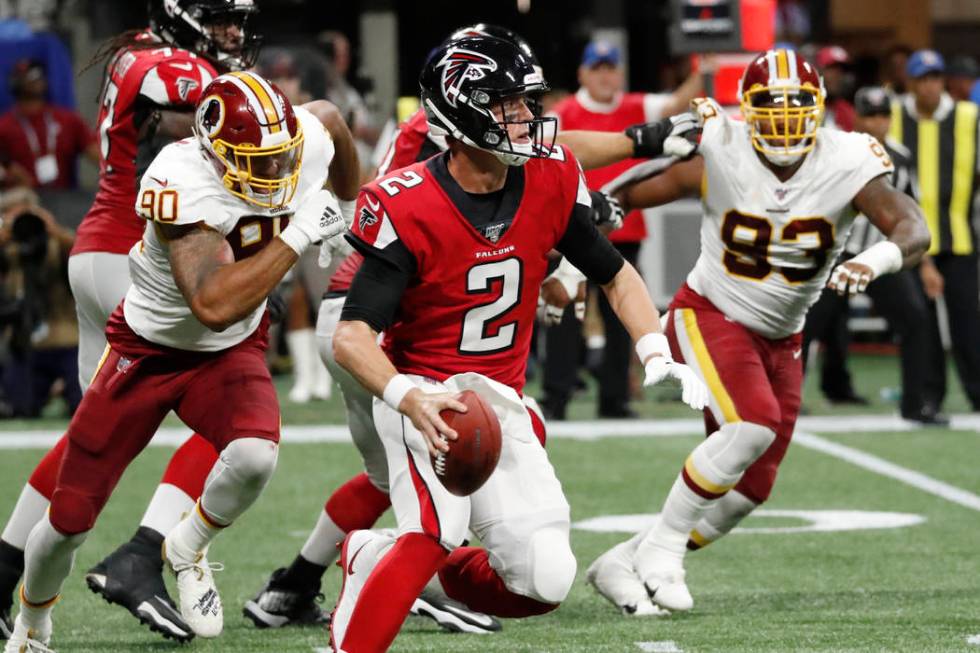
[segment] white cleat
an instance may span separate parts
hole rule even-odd
[[[660,607],[673,611],[687,611],[692,609],[694,602],[685,582],[685,571],[681,569],[674,569],[668,571],[651,573],[644,581],[645,588],[652,602]]]
[[[336,606],[331,616],[330,631],[331,650],[343,653],[340,647],[343,641],[360,593],[381,556],[379,555],[382,549],[394,541],[391,537],[374,531],[364,530],[356,530],[349,533],[343,543],[338,564],[341,568],[343,576],[342,586]]]
[[[649,617],[668,616],[669,612],[652,603],[646,589],[634,569],[632,559],[632,549],[629,542],[622,542],[604,553],[589,566],[586,576],[587,582],[602,596],[619,608],[625,616]]]
[[[5,645],[4,653],[54,653],[53,649],[48,647],[52,631],[50,616],[45,620],[45,625],[38,629],[28,629],[24,624],[19,614],[14,623],[14,629]]]
[[[201,552],[192,552],[168,536],[165,540],[163,548],[164,559],[176,575],[180,611],[181,615],[197,636],[204,638],[213,638],[219,636],[223,629],[223,609],[221,600],[215,584],[212,572],[223,570],[223,565],[209,563],[206,558],[206,550]]]

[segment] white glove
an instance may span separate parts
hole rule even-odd
[[[873,279],[873,274],[866,269],[859,269],[847,267],[843,264],[839,264],[834,270],[827,286],[841,295],[845,295],[854,296],[865,291],[867,287]]]
[[[870,282],[885,274],[897,272],[903,267],[903,255],[898,245],[890,241],[880,241],[851,259],[836,266],[827,285],[841,295],[848,294],[852,296],[865,291]]]
[[[300,256],[312,244],[317,242],[326,241],[344,232],[346,225],[337,201],[333,194],[326,190],[320,190],[315,193],[302,204],[291,217],[289,224],[278,237]]]
[[[561,322],[564,312],[564,308],[560,308],[547,303],[539,296],[536,316],[539,322],[547,326],[556,326]]]
[[[663,149],[664,154],[684,159],[694,154],[697,150],[700,128],[698,119],[690,113],[686,112],[669,118],[672,125],[669,134],[664,140]]]
[[[636,344],[637,353],[641,360],[645,360],[645,378],[643,383],[645,387],[655,385],[666,379],[672,379],[680,383],[682,390],[682,400],[693,409],[700,410],[704,408],[708,400],[708,391],[706,386],[688,366],[672,361],[666,337],[660,333],[649,333],[640,338]]]
[[[318,261],[318,266],[324,269],[328,268],[335,258],[345,258],[354,250],[342,233],[334,237],[323,241],[320,246]],[[356,201],[354,200],[347,201],[343,200],[338,200],[340,211],[346,225],[348,229],[353,221],[355,215]]]

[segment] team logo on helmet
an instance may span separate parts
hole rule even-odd
[[[450,48],[436,66],[442,70],[441,78],[443,95],[451,107],[457,107],[457,101],[460,96],[462,84],[468,80],[478,80],[486,77],[488,72],[494,72],[497,68],[497,62],[485,55],[459,48]]]
[[[214,138],[222,128],[225,117],[225,108],[223,100],[217,95],[210,95],[199,103],[197,111],[197,123],[201,131],[209,138]]]

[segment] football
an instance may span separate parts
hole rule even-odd
[[[447,490],[458,496],[468,496],[480,488],[487,480],[495,469],[501,453],[502,439],[499,421],[492,407],[478,393],[468,389],[460,394],[459,400],[469,408],[465,414],[450,410],[441,411],[440,415],[450,428],[457,432],[459,439],[449,442],[450,451],[429,457],[436,475]]]

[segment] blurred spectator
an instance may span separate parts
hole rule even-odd
[[[904,270],[875,279],[867,288],[867,293],[874,303],[875,310],[886,318],[900,342],[902,388],[901,413],[903,417],[925,424],[947,424],[949,419],[939,413],[936,405],[927,399],[926,381],[930,371],[929,348],[924,346],[929,337],[931,318],[926,299],[914,270]],[[822,340],[825,346],[820,388],[833,403],[868,403],[855,393],[846,364],[849,335],[847,330],[848,298],[826,288],[819,300],[809,311],[804,329],[803,356],[807,356],[812,340]],[[891,180],[896,189],[916,199],[914,177],[915,163],[908,149],[887,137],[891,121],[890,97],[882,87],[866,87],[858,90],[855,99],[855,130],[872,135],[882,144],[894,163]],[[848,260],[886,237],[862,215],[855,217],[841,260]]]
[[[882,79],[884,86],[894,94],[899,95],[907,92],[908,88],[907,63],[909,58],[913,52],[911,48],[902,44],[898,44],[889,49],[885,57],[884,68]]]
[[[360,92],[348,81],[352,61],[350,41],[344,34],[336,31],[326,31],[321,33],[318,40],[331,64],[326,73],[327,90],[326,98],[338,106],[348,123],[356,139],[372,147],[378,141],[379,129],[373,116]]]
[[[826,93],[825,107],[826,111],[824,126],[836,128],[845,131],[851,131],[854,125],[855,111],[850,101],[851,77],[848,68],[850,58],[846,50],[838,45],[822,47],[816,54],[816,65],[823,77]]]
[[[890,135],[910,149],[916,161],[920,193],[920,201],[932,239],[928,255],[920,266],[920,275],[927,296],[933,301],[942,296],[945,300],[954,360],[967,397],[974,410],[980,411],[980,289],[976,233],[972,218],[977,191],[977,175],[980,165],[977,148],[978,130],[978,106],[970,102],[955,102],[944,90],[944,60],[940,54],[931,50],[919,50],[909,58],[907,69],[910,91],[892,103],[893,120]],[[946,365],[937,323],[934,319],[931,339],[922,346],[932,347],[930,359],[934,366],[929,379],[931,398],[940,406],[946,392]]]
[[[952,58],[947,68],[946,77],[947,91],[955,101],[969,101],[980,104],[980,67],[972,56],[961,55]]]
[[[75,237],[72,231],[59,225],[53,216],[40,206],[33,191],[22,188],[4,194],[0,209],[0,243],[5,274],[3,299],[0,303],[0,318],[9,341],[10,357],[3,370],[2,384],[14,416],[34,417],[39,415],[47,403],[54,388],[59,388],[72,414],[82,398],[78,377],[78,326],[67,277],[67,259]]]
[[[98,166],[99,151],[96,136],[77,112],[51,104],[47,98],[48,84],[43,64],[32,60],[21,60],[13,69],[10,79],[10,89],[15,101],[11,110],[0,116],[0,157],[15,163],[28,172],[30,185],[34,187],[69,189],[77,188],[76,161],[79,156],[84,156]]]
[[[258,73],[278,86],[293,105],[300,105],[312,100],[311,94],[302,87],[301,78],[295,62],[295,56],[287,50],[279,48],[264,48],[260,55],[258,63]]]
[[[605,131],[621,131],[630,125],[652,121],[687,110],[690,100],[704,91],[701,72],[694,72],[674,93],[624,93],[624,72],[619,49],[607,42],[595,41],[585,48],[578,74],[581,87],[575,94],[558,102],[551,111],[559,118],[559,128],[566,130],[579,129]],[[603,293],[599,293],[599,306],[605,329],[605,345],[601,364],[598,371],[599,389],[599,417],[622,418],[634,415],[629,406],[630,391],[629,372],[633,351],[629,336],[616,317]],[[550,417],[562,420],[577,378],[578,352],[581,348],[581,323],[566,315],[561,324],[547,329],[543,408]],[[647,235],[641,211],[634,211],[625,217],[623,228],[611,233],[609,238],[627,260],[636,265],[640,245]],[[635,159],[585,172],[589,189],[597,189],[636,163]]]

